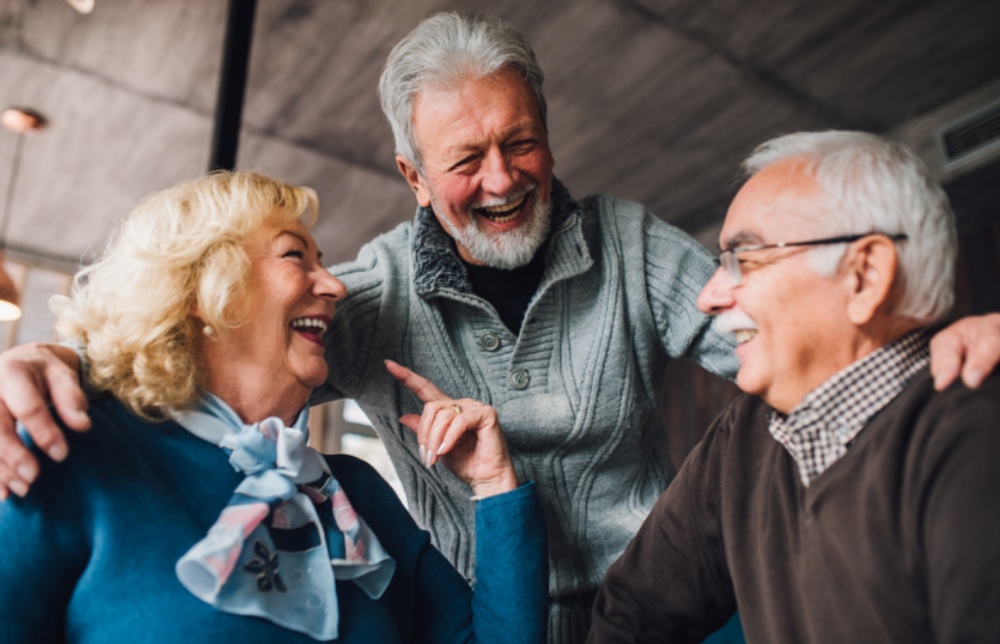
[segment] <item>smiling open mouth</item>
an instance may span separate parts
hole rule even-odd
[[[322,344],[322,338],[328,327],[328,321],[321,317],[306,316],[294,319],[290,323],[292,329],[303,336],[307,339],[318,344]]]
[[[733,331],[733,333],[737,346],[745,343],[753,339],[757,334],[757,329],[741,329]]]
[[[495,223],[500,224],[508,223],[516,220],[521,214],[524,205],[530,192],[525,192],[513,201],[504,204],[473,209],[477,215],[486,218]]]

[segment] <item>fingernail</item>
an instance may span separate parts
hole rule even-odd
[[[967,373],[966,380],[970,387],[974,388],[979,386],[982,382],[985,376],[983,372],[977,369],[970,369]]]
[[[13,492],[18,496],[23,498],[28,493],[28,488],[22,481],[16,480],[10,482],[8,486],[12,492]]]
[[[440,456],[445,451],[447,447],[447,443],[443,442],[436,452],[436,455]]]
[[[90,419],[89,414],[84,410],[77,410],[76,415],[77,419],[81,421],[89,423]]]
[[[934,378],[934,389],[941,390],[946,379],[943,375],[939,375]]]
[[[61,444],[57,444],[48,449],[48,454],[51,459],[57,462],[61,461],[66,458],[67,452],[66,447]]]
[[[0,502],[2,502],[6,501],[8,496],[8,492],[6,488],[1,486],[0,487]]]
[[[418,452],[420,463],[426,467],[428,466],[427,461],[427,452],[424,445],[420,444],[418,448]]]
[[[19,477],[25,481],[29,484],[33,482],[36,476],[35,470],[31,467],[27,465],[19,465],[16,471]]]

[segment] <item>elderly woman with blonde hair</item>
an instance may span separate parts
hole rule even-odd
[[[325,381],[328,372],[322,339],[345,287],[324,269],[309,230],[317,215],[316,193],[248,172],[215,173],[150,196],[120,226],[101,259],[78,275],[71,297],[54,300],[60,336],[82,347],[89,387],[100,398],[91,405],[92,431],[70,436],[72,454],[63,464],[45,463],[47,471],[26,497],[0,504],[0,616],[5,642],[80,641],[287,641],[394,642],[543,641],[547,592],[544,523],[532,483],[519,487],[494,410],[471,399],[453,400],[404,367],[387,362],[388,371],[426,403],[423,414],[400,419],[434,449],[428,465],[440,460],[470,485],[477,504],[477,584],[475,593],[415,524],[389,486],[365,463],[344,455],[322,456],[307,446],[306,405],[311,389]]]

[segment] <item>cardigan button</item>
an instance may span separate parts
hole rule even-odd
[[[509,384],[515,389],[522,390],[527,388],[530,382],[530,376],[527,370],[522,368],[518,368],[511,371],[508,377]]]
[[[500,348],[501,342],[500,337],[494,333],[484,333],[479,339],[479,343],[482,349],[491,352],[498,350]]]

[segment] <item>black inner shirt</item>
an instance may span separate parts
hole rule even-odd
[[[519,335],[526,310],[541,281],[544,269],[543,252],[537,252],[534,258],[526,265],[511,270],[480,266],[475,266],[464,261],[471,284],[473,293],[486,300],[495,308],[503,322],[515,335]]]

